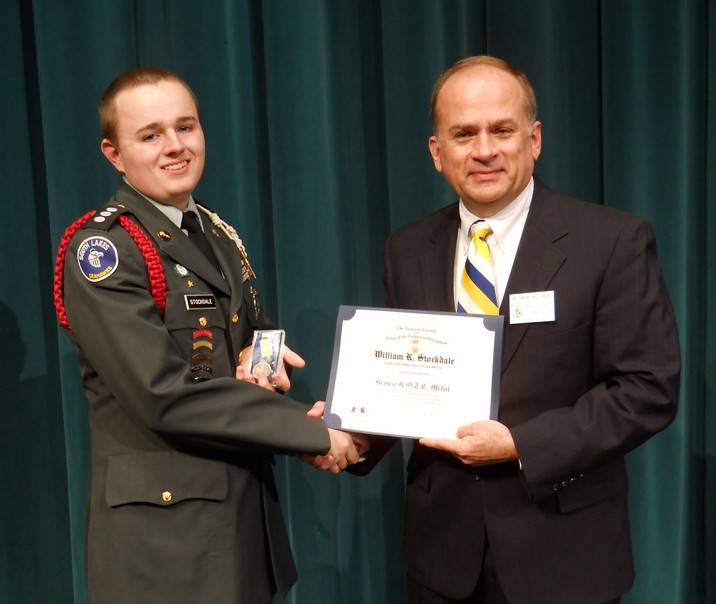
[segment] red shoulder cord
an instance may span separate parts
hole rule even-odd
[[[144,259],[149,277],[151,294],[162,315],[165,311],[167,287],[165,274],[158,254],[156,249],[147,236],[131,219],[124,215],[120,215],[117,220],[122,227],[126,230],[136,243]],[[64,304],[63,285],[67,249],[70,241],[74,235],[97,211],[92,210],[80,218],[67,228],[60,241],[58,249],[53,287],[53,298],[60,325],[68,330],[70,334],[73,333],[68,321]]]

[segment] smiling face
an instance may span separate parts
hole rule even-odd
[[[527,185],[533,173],[534,165],[541,151],[541,124],[537,120],[532,124],[528,114],[525,93],[517,79],[505,71],[491,66],[479,65],[458,72],[448,78],[440,90],[436,105],[436,132],[429,140],[429,147],[436,170],[441,173],[474,215],[482,217],[490,217],[511,203]]]
[[[188,90],[178,81],[164,80],[153,84],[142,85],[126,89],[119,93],[115,100],[116,132],[116,144],[105,137],[101,144],[102,152],[118,171],[125,175],[128,181],[141,193],[153,200],[185,210],[190,195],[198,183],[203,172],[205,159],[205,143],[196,105]]]

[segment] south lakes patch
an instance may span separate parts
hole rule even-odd
[[[116,269],[119,263],[117,250],[113,243],[105,237],[100,236],[96,236],[85,239],[80,245],[77,254],[77,261],[80,269],[87,280],[91,282],[98,282],[103,280],[110,276]]]

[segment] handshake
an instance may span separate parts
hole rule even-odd
[[[331,445],[330,451],[325,455],[301,455],[300,459],[304,462],[312,465],[317,469],[337,474],[348,466],[357,463],[363,459],[363,455],[368,451],[370,444],[368,436],[364,434],[352,433],[334,429],[328,428]],[[317,401],[307,413],[308,417],[322,418],[325,407],[325,401]]]
[[[335,429],[328,428],[330,439],[330,451],[324,455],[301,454],[300,459],[304,462],[313,465],[316,469],[326,471],[335,474],[362,460],[362,455],[368,451],[370,444],[369,437],[363,434],[351,433]],[[271,381],[266,375],[259,375],[256,379],[248,370],[248,359],[250,355],[250,348],[242,351],[236,371],[236,378],[240,380],[255,383],[268,390],[286,392],[290,387],[290,381],[285,368],[286,364],[299,368],[305,367],[305,361],[296,353],[284,345],[283,366],[279,372],[271,376]],[[317,401],[306,414],[310,417],[320,419],[323,415],[325,408],[325,401]]]

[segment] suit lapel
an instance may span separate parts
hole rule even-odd
[[[426,308],[454,313],[455,308],[453,278],[455,257],[456,241],[459,223],[458,207],[456,203],[451,211],[437,225],[434,231],[428,239],[430,244],[419,259],[424,285],[423,289],[426,297]]]
[[[553,278],[566,259],[565,254],[555,245],[558,240],[568,235],[569,228],[559,210],[559,206],[552,201],[550,191],[535,178],[535,192],[502,303],[499,313],[506,316],[507,325],[503,345],[503,360],[502,367],[504,373],[529,327],[529,324],[509,325],[509,296],[513,294],[543,291],[548,291]]]
[[[183,232],[155,207],[125,183],[121,183],[115,200],[124,205],[136,216],[158,248],[168,256],[194,273],[228,296],[231,292],[229,286],[224,278],[204,255],[188,238]],[[208,233],[210,244],[215,244],[211,240],[214,236]],[[223,268],[222,259],[218,260]],[[165,234],[160,236],[160,232]]]

